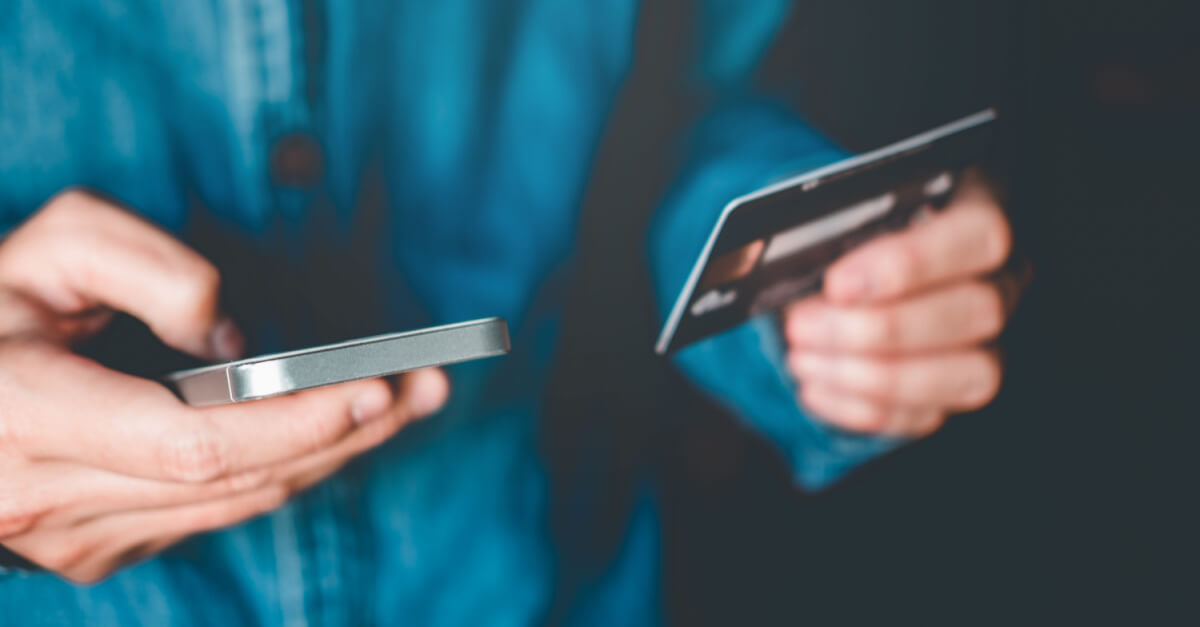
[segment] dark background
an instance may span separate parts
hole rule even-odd
[[[1200,2],[1012,2],[843,0],[799,3],[762,72],[760,83],[852,151],[868,149],[988,106],[998,106],[1004,124],[991,169],[1010,191],[1008,204],[1019,244],[1036,265],[1036,279],[1004,339],[1007,382],[995,404],[955,420],[940,433],[871,464],[828,493],[801,494],[773,450],[687,387],[649,351],[657,329],[642,257],[628,251],[667,184],[673,134],[695,115],[702,96],[672,78],[688,47],[688,10],[683,3],[649,2],[639,28],[639,61],[603,149],[583,216],[579,286],[570,301],[547,438],[556,494],[555,525],[569,553],[561,606],[598,571],[619,540],[639,477],[647,477],[662,500],[664,608],[676,624],[821,624],[870,620],[882,622],[1196,624],[1197,564],[1193,450],[1199,413],[1191,402],[1197,343],[1195,302],[1200,168]]]

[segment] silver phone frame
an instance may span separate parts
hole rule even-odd
[[[416,330],[379,335],[298,350],[255,357],[232,362],[173,372],[161,379],[189,405],[203,406],[255,400],[348,381],[392,375],[421,368],[444,365],[506,354],[511,348],[506,321],[497,317],[488,318]]]

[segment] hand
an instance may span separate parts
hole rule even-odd
[[[916,437],[938,430],[949,414],[981,408],[995,396],[1001,383],[1002,364],[987,344],[1003,330],[1017,291],[1015,282],[991,280],[987,277],[1003,265],[1011,253],[1010,228],[997,199],[976,171],[969,171],[945,210],[904,230],[878,238],[847,254],[827,270],[824,293],[789,306],[782,315],[784,334],[789,345],[788,365],[799,383],[802,402],[820,418],[846,430]]]
[[[393,384],[381,379],[349,383],[260,401],[207,408],[188,407],[158,383],[117,373],[69,352],[69,344],[101,329],[114,308],[141,318],[165,343],[198,356],[222,360],[236,358],[243,348],[240,333],[218,307],[218,272],[205,260],[155,227],[81,192],[67,192],[57,197],[0,244],[0,543],[29,560],[77,582],[95,582],[124,565],[149,556],[194,533],[232,525],[280,506],[293,493],[327,477],[353,456],[383,442],[412,419],[435,411],[445,400],[449,387],[443,374],[433,369],[408,374]]]

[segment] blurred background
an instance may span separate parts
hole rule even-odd
[[[876,0],[798,1],[758,79],[760,89],[790,105],[849,151],[868,150],[992,105],[1001,113],[999,142],[987,166],[1006,188],[1018,245],[1035,263],[1036,277],[1002,342],[1007,364],[1005,388],[991,407],[955,419],[940,433],[873,462],[825,493],[803,494],[774,450],[692,389],[651,351],[658,328],[639,234],[664,195],[681,148],[673,141],[706,103],[679,70],[688,55],[689,3],[683,0],[647,1],[638,29],[639,58],[599,154],[583,213],[577,272],[567,310],[543,443],[551,464],[554,528],[564,552],[555,618],[567,612],[578,589],[607,569],[649,476],[659,504],[665,612],[674,625],[893,623],[1199,624],[1194,596],[1200,588],[1195,450],[1200,414],[1193,400],[1200,345],[1196,240],[1200,233],[1200,1]],[[339,294],[338,276],[304,273],[321,286],[312,292]],[[335,338],[380,322],[331,316],[347,326],[330,331]],[[236,265],[240,249],[222,238],[219,245]]]
[[[650,210],[665,193],[672,136],[703,100],[673,77],[674,52],[686,49],[686,3],[652,3],[638,30],[641,57],[601,153],[582,222],[581,278],[571,299],[545,444],[553,464],[557,527],[573,553],[565,581],[585,580],[621,539],[637,476],[649,474],[661,499],[667,613],[676,624],[822,624],[857,621],[988,623],[1037,622],[1175,624],[1194,621],[1197,584],[1195,457],[1198,412],[1192,401],[1199,339],[1195,303],[1200,167],[1200,2],[843,0],[798,3],[759,78],[763,89],[787,102],[846,148],[864,151],[990,105],[999,108],[1003,124],[991,169],[1006,185],[1018,243],[1036,265],[1036,279],[1002,343],[1008,364],[1006,386],[992,407],[954,420],[938,435],[886,456],[822,495],[800,493],[774,451],[687,387],[650,350],[657,327],[641,256],[628,254],[631,233],[642,232]]]

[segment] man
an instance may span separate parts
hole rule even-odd
[[[546,486],[535,437],[579,203],[610,106],[631,64],[637,2],[290,2],[283,0],[117,4],[20,0],[0,8],[0,274],[0,538],[6,550],[49,572],[18,569],[0,576],[0,612],[18,623],[527,624],[545,616],[553,590],[555,549],[545,535]],[[983,279],[1008,257],[1008,228],[992,194],[973,178],[944,214],[855,251],[831,270],[825,295],[797,305],[783,315],[782,333],[769,322],[744,327],[680,353],[679,364],[692,380],[780,446],[804,486],[819,487],[901,440],[930,433],[951,413],[985,404],[997,390],[1001,371],[983,344],[1000,331],[1005,317],[999,290]],[[498,315],[514,329],[512,355],[450,370],[412,373],[395,382],[365,381],[235,406],[198,409],[184,406],[156,383],[113,371],[72,353],[71,346],[104,328],[114,310],[131,314],[172,347],[212,361],[263,350],[312,342],[328,332],[355,335]],[[839,158],[840,151],[782,109],[747,97],[743,86],[788,8],[781,0],[697,2],[698,40],[691,71],[722,103],[696,128],[687,160],[651,234],[652,265],[662,303],[673,297],[723,202],[772,178]],[[610,575],[573,614],[583,622],[656,622],[652,513],[640,509]],[[331,321],[313,301],[279,302],[275,294],[336,292],[355,281],[364,284],[361,318]],[[266,266],[274,279],[255,286],[253,276]],[[223,300],[221,282],[244,284]]]

